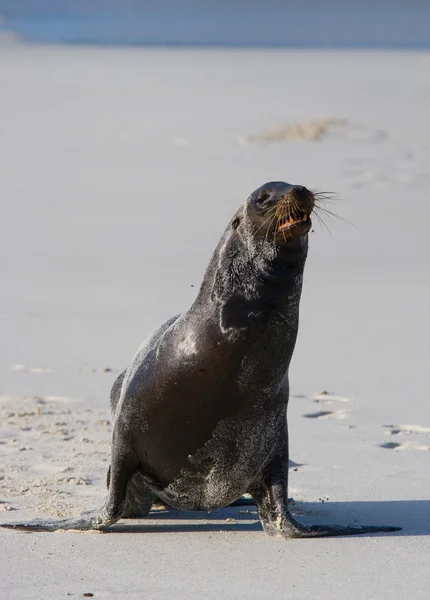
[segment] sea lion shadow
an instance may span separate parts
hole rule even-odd
[[[388,533],[380,532],[369,534],[360,534],[360,537],[378,537],[390,535],[403,536],[423,536],[430,535],[430,500],[406,500],[402,501],[295,502],[290,505],[293,515],[304,524],[334,524],[394,526],[402,527],[401,531]],[[263,530],[258,518],[255,505],[247,507],[228,507],[211,512],[181,511],[173,509],[152,511],[146,519],[132,520],[123,520],[109,530],[118,533],[196,533],[219,532],[258,532]]]
[[[430,500],[376,500],[374,501],[355,501],[333,502],[329,501],[321,502],[297,503],[292,509],[293,514],[302,522],[306,524],[313,523],[317,524],[328,523],[360,525],[395,526],[402,527],[400,531],[388,533],[383,532],[368,534],[361,534],[360,537],[378,537],[390,535],[407,537],[412,536],[430,536]]]
[[[153,510],[145,519],[133,520],[124,520],[111,528],[111,532],[139,532],[143,533],[202,532],[262,531],[262,527],[259,521],[257,510],[254,504],[246,507],[227,507],[210,512],[200,511],[182,511],[170,508],[163,510]]]

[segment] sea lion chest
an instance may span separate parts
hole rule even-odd
[[[270,355],[273,350],[270,344],[265,344],[264,331],[254,327],[251,333],[244,331],[234,339],[219,334],[216,327],[212,328],[210,320],[206,320],[204,330],[198,318],[196,327],[190,315],[183,315],[164,335],[140,362],[139,369],[129,381],[121,410],[124,422],[134,424],[132,430],[133,442],[147,473],[152,475],[148,482],[161,498],[173,506],[184,509],[209,509],[228,504],[244,493],[269,459],[285,417],[288,392],[284,360],[278,370]],[[121,425],[121,415],[116,424]]]

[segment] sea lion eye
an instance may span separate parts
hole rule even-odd
[[[264,191],[260,193],[256,201],[257,204],[260,205],[264,204],[269,198],[270,197],[270,193]]]

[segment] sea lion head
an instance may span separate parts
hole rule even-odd
[[[230,331],[229,335],[234,336],[243,328],[248,327],[250,320],[268,319],[276,307],[286,306],[295,298],[297,308],[302,282],[302,275],[308,251],[308,233],[312,226],[310,215],[318,203],[320,193],[314,193],[303,186],[277,181],[264,184],[252,193],[234,215],[217,247],[200,292],[203,298],[209,289],[210,296],[220,312],[221,331]],[[294,321],[296,312],[291,313]]]
[[[315,206],[315,195],[303,185],[294,185],[284,182],[277,181],[264,184],[252,193],[248,198],[245,204],[245,208],[248,218],[251,222],[254,235],[258,238],[279,246],[295,242],[300,238],[307,235],[312,225],[310,216]]]

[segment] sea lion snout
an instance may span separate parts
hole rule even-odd
[[[314,208],[315,202],[314,194],[309,190],[305,187],[300,185],[292,186],[285,198],[289,212],[299,211],[309,216]]]

